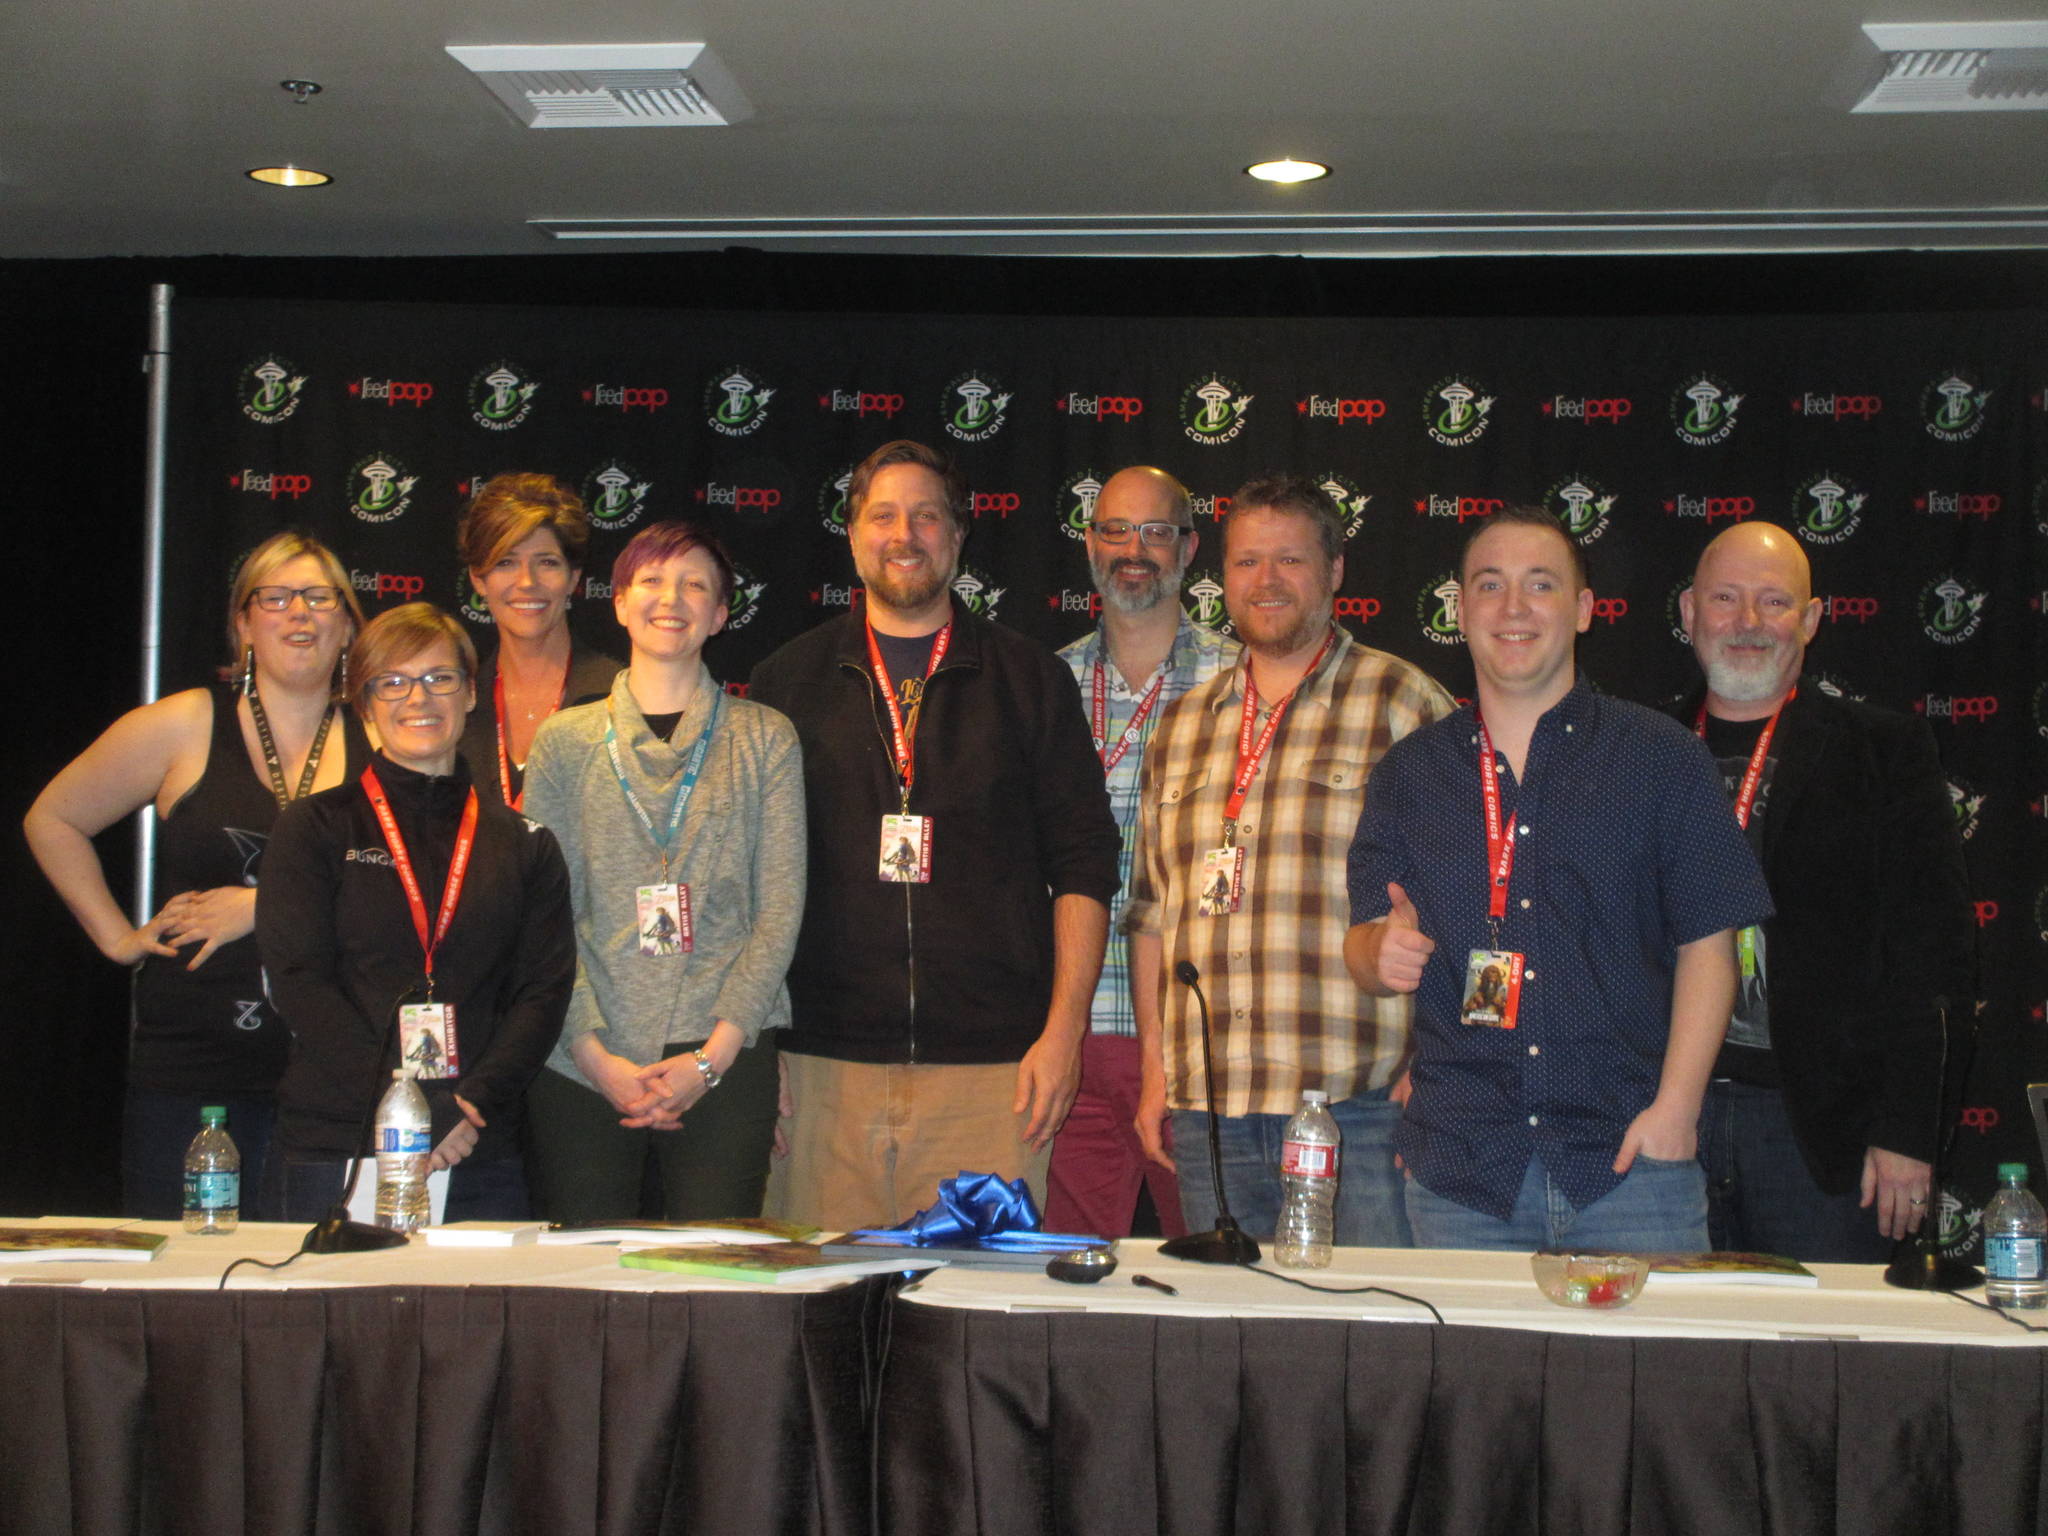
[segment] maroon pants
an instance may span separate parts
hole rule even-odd
[[[1141,1182],[1149,1187],[1164,1232],[1169,1238],[1186,1234],[1175,1173],[1146,1158],[1133,1125],[1140,1091],[1139,1043],[1132,1037],[1092,1034],[1083,1041],[1081,1085],[1071,1110],[1053,1145],[1043,1223],[1049,1231],[1093,1234],[1113,1238],[1129,1235]]]

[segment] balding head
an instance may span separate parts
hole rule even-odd
[[[1112,610],[1125,614],[1146,614],[1175,599],[1182,576],[1197,547],[1189,492],[1174,476],[1156,467],[1139,465],[1112,474],[1095,498],[1087,542],[1092,576],[1099,593]],[[1169,525],[1175,532],[1162,536],[1161,525]],[[1141,532],[1148,524],[1153,530],[1151,536]]]
[[[1707,680],[1709,710],[1724,719],[1750,719],[1771,713],[1796,682],[1819,621],[1819,602],[1812,597],[1810,562],[1794,536],[1765,522],[1746,522],[1727,529],[1706,547],[1696,568],[1693,586],[1680,597],[1680,612]]]

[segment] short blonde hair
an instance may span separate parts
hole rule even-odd
[[[551,474],[508,471],[494,476],[478,491],[462,515],[457,528],[457,551],[466,569],[482,573],[540,528],[552,529],[571,567],[582,568],[589,543],[590,527],[583,499]]]
[[[362,629],[350,651],[347,684],[349,697],[359,707],[366,701],[367,684],[442,640],[450,641],[468,677],[474,681],[479,666],[475,646],[463,625],[450,613],[428,602],[412,602],[381,612]]]
[[[279,568],[302,556],[312,557],[321,567],[327,583],[338,588],[351,620],[351,637],[363,628],[364,615],[344,569],[332,551],[301,529],[286,529],[270,536],[246,554],[239,565],[231,585],[227,617],[228,652],[231,669],[242,665],[243,641],[236,628],[257,587],[269,584]]]

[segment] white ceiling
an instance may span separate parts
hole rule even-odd
[[[794,0],[7,0],[0,12],[0,256],[505,254],[758,245],[778,249],[1019,253],[1394,253],[2048,246],[2048,118],[2032,113],[1854,117],[1846,110],[1877,71],[1861,22],[1954,19],[1903,0],[1518,0],[879,0],[834,7]],[[444,44],[709,41],[750,96],[754,118],[724,129],[534,131],[516,125]],[[596,244],[553,239],[536,220],[658,221],[659,240]],[[1338,173],[1320,184],[1279,191],[1240,175],[1247,162],[1284,155],[1329,161]],[[336,185],[286,193],[245,181],[245,168],[285,160],[332,171]],[[2048,0],[1946,0],[1974,20],[2048,14]],[[299,107],[278,87],[287,76],[319,81],[323,94]]]

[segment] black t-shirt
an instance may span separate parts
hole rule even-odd
[[[1762,1086],[1779,1087],[1780,1078],[1772,1051],[1768,1002],[1766,932],[1760,927],[1750,935],[1727,1037],[1716,1063],[1715,1075]],[[1771,716],[1745,721],[1729,721],[1707,716],[1705,743],[1715,758],[1732,802],[1738,796],[1757,742]],[[1768,813],[1772,780],[1779,760],[1774,746],[1767,756],[1751,810],[1746,834],[1751,847],[1761,859],[1763,826]]]
[[[877,629],[874,634],[897,697],[899,709],[907,710],[919,701],[938,631],[921,636],[903,637],[885,634]]]

